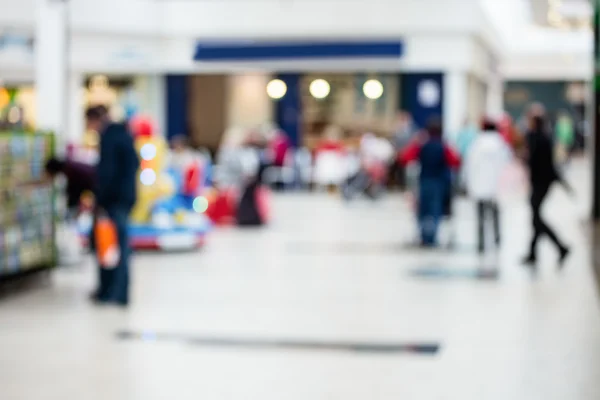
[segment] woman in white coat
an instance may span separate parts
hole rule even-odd
[[[496,124],[488,120],[483,123],[483,131],[479,133],[467,152],[463,171],[468,194],[477,202],[478,228],[478,252],[483,253],[485,249],[486,239],[485,231],[490,219],[493,224],[495,245],[499,247],[501,239],[500,214],[498,203],[498,197],[501,177],[505,169],[511,161],[512,153],[509,147],[497,130]]]

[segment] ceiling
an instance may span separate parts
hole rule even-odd
[[[590,29],[593,12],[592,4],[591,0],[529,0],[531,5],[532,16],[535,23],[542,26],[555,28],[565,30],[575,30]]]

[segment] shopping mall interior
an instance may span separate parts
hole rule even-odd
[[[597,0],[273,0],[213,1],[191,0],[0,0],[0,398],[10,400],[67,399],[105,400],[224,399],[600,400],[600,235],[600,163],[598,5]]]

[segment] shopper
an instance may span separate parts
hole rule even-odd
[[[267,150],[265,160],[265,168],[270,167],[280,169],[286,167],[290,167],[290,165],[286,165],[293,161],[293,151],[290,139],[284,131],[280,129],[270,129],[267,134]],[[286,183],[287,183],[283,177],[279,176],[279,180],[270,183],[274,183],[277,190],[284,190]]]
[[[187,167],[196,160],[196,156],[193,150],[189,144],[188,137],[182,134],[174,136],[169,143],[171,150],[168,159],[167,165],[183,174]]]
[[[561,166],[565,166],[568,164],[575,139],[575,131],[573,121],[570,115],[566,112],[562,111],[559,116],[555,126],[556,144],[556,157]]]
[[[132,138],[125,124],[111,122],[106,108],[102,106],[97,106],[86,110],[87,128],[100,133],[100,159],[97,168],[96,213],[106,213],[116,227],[120,250],[120,259],[116,267],[112,269],[100,268],[98,289],[93,293],[92,299],[99,303],[111,303],[127,307],[129,300],[128,292],[129,286],[129,263],[128,218],[131,210],[136,200],[136,179],[139,162]]]
[[[484,252],[486,241],[486,227],[491,219],[494,231],[494,238],[496,246],[500,246],[501,239],[500,216],[498,201],[498,195],[500,179],[511,158],[511,151],[508,145],[497,129],[496,123],[490,120],[484,120],[482,132],[478,134],[467,153],[463,167],[464,179],[469,196],[475,200],[477,205],[478,231],[478,250],[480,254]]]
[[[83,163],[67,160],[61,160],[56,158],[52,158],[47,161],[45,168],[48,175],[53,179],[60,175],[64,176],[66,180],[66,197],[68,210],[70,215],[75,215],[79,210],[81,198],[85,192],[93,193],[95,186],[95,172],[94,167]]]
[[[414,160],[420,163],[418,214],[422,245],[426,247],[431,247],[436,245],[437,230],[444,213],[445,204],[450,194],[451,186],[451,170],[460,166],[460,157],[442,141],[442,127],[439,119],[433,119],[428,125],[424,139],[418,138],[403,151],[400,158],[401,164],[406,165]]]
[[[546,224],[541,215],[541,209],[544,201],[553,183],[559,181],[569,190],[569,186],[564,183],[554,166],[552,141],[547,130],[548,125],[544,116],[538,113],[531,116],[530,123],[530,130],[527,136],[528,167],[530,172],[531,194],[530,202],[532,210],[534,234],[531,241],[530,252],[524,260],[525,265],[533,267],[537,260],[537,255],[536,250],[538,241],[541,236],[545,234],[554,243],[558,250],[559,254],[559,261],[561,268],[569,252],[569,248],[560,241],[554,231]]]

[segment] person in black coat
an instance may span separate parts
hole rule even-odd
[[[538,241],[542,235],[546,235],[555,245],[559,252],[559,260],[561,267],[569,253],[569,248],[561,242],[555,233],[542,218],[541,209],[544,201],[552,185],[557,181],[565,186],[570,192],[570,187],[563,181],[556,169],[554,164],[552,140],[547,131],[547,123],[543,115],[535,115],[531,117],[531,123],[530,130],[526,138],[527,146],[527,161],[530,173],[531,195],[530,202],[532,210],[533,226],[534,231],[530,247],[530,252],[524,260],[524,263],[529,266],[534,266],[537,260],[536,250]]]
[[[120,260],[116,268],[112,269],[100,268],[100,276],[98,289],[92,295],[93,300],[100,303],[111,303],[123,306],[127,305],[129,301],[128,293],[129,281],[129,244],[128,225],[129,215],[136,201],[137,173],[139,166],[139,160],[134,145],[133,138],[128,129],[126,124],[113,122],[109,120],[107,109],[101,105],[88,109],[86,114],[87,128],[100,133],[100,158],[96,170],[97,185],[95,190],[96,202],[96,213],[105,213],[112,220],[116,227],[120,250]]]

